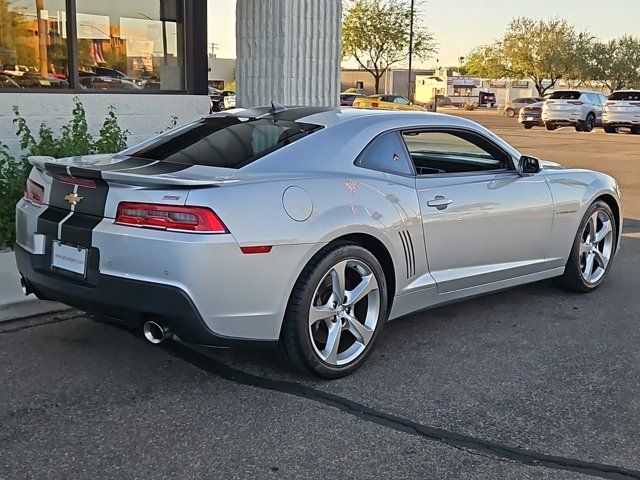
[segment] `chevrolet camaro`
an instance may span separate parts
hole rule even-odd
[[[430,307],[553,277],[559,286],[574,292],[593,292],[606,278],[619,244],[623,218],[619,188],[613,177],[582,169],[568,169],[521,154],[486,128],[463,118],[431,113],[272,106],[213,114],[117,154],[68,158],[30,157],[33,167],[17,211],[17,242],[15,252],[25,291],[137,327],[154,344],[171,337],[193,344],[219,346],[247,343],[277,347],[281,357],[293,367],[326,378],[341,377],[360,367],[370,353],[386,322]]]

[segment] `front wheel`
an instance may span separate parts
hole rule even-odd
[[[388,297],[384,272],[379,262],[372,253],[361,246],[345,242],[328,248],[317,254],[303,270],[292,292],[284,320],[278,347],[281,358],[298,370],[309,372],[323,378],[338,378],[350,374],[362,364],[370,353],[387,317]]]
[[[510,118],[514,118],[516,113],[514,109],[510,108],[508,108],[505,112],[509,119]]]
[[[617,127],[605,126],[604,127],[604,132],[608,134],[617,134],[619,130],[618,129]]]
[[[590,292],[597,288],[604,280],[609,271],[617,242],[617,227],[613,213],[610,207],[604,201],[595,201],[587,211],[581,223],[575,238],[571,252],[563,275],[557,279],[558,285],[567,290],[580,293]]]
[[[551,124],[552,123],[549,123],[545,124],[545,126],[548,131],[553,131],[557,129],[558,128],[557,125]]]

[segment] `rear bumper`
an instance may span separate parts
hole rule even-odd
[[[640,126],[640,116],[636,116],[635,114],[630,114],[608,113],[605,112],[603,115],[603,124],[614,127],[636,127]]]
[[[219,335],[210,330],[204,321],[189,295],[179,287],[102,274],[98,274],[93,280],[93,285],[60,275],[50,270],[50,255],[34,255],[18,245],[15,245],[15,255],[19,271],[33,292],[39,297],[55,300],[88,312],[112,318],[135,328],[140,328],[145,321],[153,320],[168,327],[183,341],[196,344],[216,346],[250,345],[269,346],[275,345],[275,341],[246,340]]]
[[[543,111],[542,116],[542,121],[545,123],[552,123],[558,125],[576,125],[584,120],[582,117],[582,113],[577,111],[576,112],[570,111]]]

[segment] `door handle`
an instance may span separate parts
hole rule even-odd
[[[439,195],[434,198],[434,199],[427,202],[427,206],[432,207],[439,209],[437,210],[442,210],[446,209],[449,205],[453,203],[453,200],[450,199],[446,197]]]

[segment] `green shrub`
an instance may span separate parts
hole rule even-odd
[[[18,107],[14,107],[14,123],[22,154],[17,159],[10,155],[6,145],[0,144],[0,247],[12,246],[15,240],[15,205],[23,195],[25,183],[31,169],[26,157],[33,155],[41,155],[59,158],[97,153],[116,153],[126,148],[129,131],[121,128],[118,123],[115,108],[109,105],[107,116],[99,132],[98,138],[94,140],[89,131],[84,106],[76,96],[71,121],[61,128],[60,136],[56,136],[51,128],[44,123],[39,126],[37,138],[33,134],[25,118],[21,116]],[[172,123],[177,121],[177,117]]]
[[[30,169],[24,157],[18,160],[8,154],[6,145],[0,143],[0,247],[11,246],[15,240],[15,205],[22,196]]]

